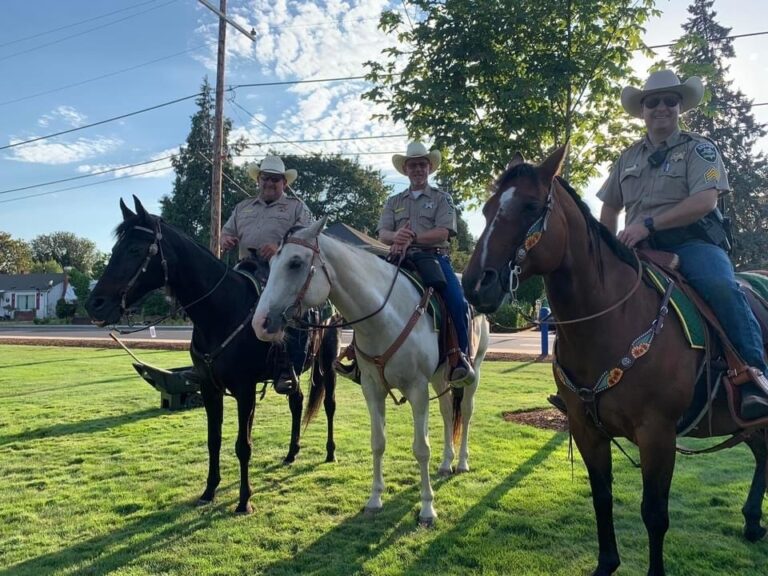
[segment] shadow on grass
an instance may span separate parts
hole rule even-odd
[[[25,367],[48,364],[57,364],[76,361],[81,362],[85,360],[100,360],[108,358],[113,358],[122,356],[129,357],[123,352],[118,353],[105,355],[106,354],[98,353],[90,356],[88,355],[79,354],[75,357],[66,359],[61,358],[31,362],[24,362],[4,364],[0,364],[0,368],[16,368]],[[155,355],[167,353],[167,351],[161,350],[142,350],[141,356]],[[112,350],[108,348],[102,348],[100,349],[93,349],[99,351]]]
[[[117,530],[82,541],[67,548],[41,555],[8,567],[0,569],[0,576],[36,576],[53,573],[108,574],[126,566],[139,556],[170,547],[200,530],[206,529],[212,524],[222,518],[228,518],[232,516],[225,508],[202,509],[196,514],[194,507],[189,504],[179,504],[171,508],[143,516]],[[195,514],[194,518],[181,520],[181,516]]]
[[[494,540],[498,537],[498,547],[504,547],[506,543],[505,530],[499,530],[497,535],[489,540],[489,534],[483,530],[477,531],[472,528],[483,523],[489,510],[498,509],[498,504],[502,497],[515,487],[539,465],[543,463],[557,448],[567,440],[568,436],[564,434],[555,434],[543,446],[473,505],[462,518],[458,519],[453,528],[442,533],[421,550],[420,554],[403,573],[417,575],[432,573],[478,570],[481,564],[477,558],[461,553],[451,553],[457,542],[461,541],[463,551],[479,550],[487,550],[488,546],[495,546]],[[449,564],[444,566],[436,565],[436,559],[442,559]]]
[[[26,442],[46,438],[61,437],[76,434],[90,434],[126,424],[166,414],[168,412],[157,407],[124,414],[110,416],[89,420],[59,424],[31,430],[26,430],[16,434],[5,436],[0,436],[0,446],[16,442]]]
[[[501,371],[502,374],[505,374],[518,371],[526,368],[531,365],[537,363],[533,361],[528,361],[526,362],[520,363],[519,365],[513,366],[505,370]]]
[[[345,576],[368,573],[365,564],[385,553],[403,537],[420,530],[417,526],[417,519],[419,503],[419,485],[417,481],[413,486],[385,500],[383,510],[372,517],[361,512],[339,525],[316,540],[308,547],[295,553],[292,558],[273,563],[262,571],[263,576],[287,576],[299,573],[318,575]],[[504,495],[518,484],[554,451],[567,438],[563,435],[555,435],[531,457],[492,490],[462,518],[455,528],[439,538],[434,545],[438,549],[449,548],[453,542],[464,537],[468,529],[475,523],[480,522],[488,509],[493,508]],[[439,574],[434,562],[434,554],[430,545],[421,560],[416,560],[411,574]],[[436,494],[446,484],[432,479]],[[450,558],[454,556],[449,553],[441,557]],[[439,509],[439,497],[435,498]]]
[[[56,386],[44,388],[34,388],[26,391],[9,393],[0,395],[0,399],[4,399],[21,397],[34,395],[47,392],[53,392],[101,384],[106,384],[116,382],[124,382],[132,376],[130,374],[123,376],[98,380],[90,381],[74,384]]]

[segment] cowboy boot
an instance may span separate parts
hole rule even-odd
[[[558,393],[547,396],[547,401],[564,415],[567,415],[567,407],[562,397]]]
[[[463,387],[474,383],[476,377],[476,373],[471,363],[463,352],[459,354],[459,359],[456,365],[450,371],[448,379],[449,382],[452,387]]]
[[[750,368],[752,375],[752,380],[740,386],[739,388],[741,395],[741,407],[740,409],[742,418],[746,420],[754,420],[768,416],[768,379],[766,375],[754,368]]]

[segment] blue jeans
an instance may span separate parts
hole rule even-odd
[[[766,363],[764,357],[764,345],[759,325],[749,306],[745,296],[735,278],[733,266],[727,254],[720,247],[701,241],[690,241],[669,249],[680,257],[680,270],[689,282],[713,310],[728,337],[738,353],[747,364],[766,372]]]
[[[469,355],[468,324],[468,305],[464,297],[460,284],[456,275],[453,270],[449,257],[446,255],[438,255],[438,260],[447,282],[446,288],[442,291],[442,295],[449,313],[453,321],[457,334],[458,341],[460,349],[465,355]]]

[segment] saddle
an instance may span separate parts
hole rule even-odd
[[[674,281],[677,287],[692,304],[705,322],[705,352],[710,370],[702,373],[697,382],[693,403],[678,424],[678,432],[683,433],[691,430],[711,404],[723,384],[727,397],[729,408],[734,421],[740,426],[745,428],[768,424],[768,417],[755,420],[745,421],[741,418],[739,408],[741,400],[739,386],[754,380],[756,370],[746,365],[734,348],[710,306],[703,300],[677,269],[679,261],[676,254],[647,249],[642,249],[637,252],[641,260]],[[754,286],[756,280],[750,281],[744,278],[738,278],[751,309],[758,321],[764,338],[764,342],[768,343],[768,302]],[[768,279],[755,273],[763,283],[768,287]]]
[[[434,330],[439,333],[438,343],[439,347],[439,365],[446,363],[446,374],[459,363],[461,351],[459,345],[455,326],[440,291],[434,290],[428,306],[428,311],[434,322]],[[424,267],[419,268],[418,263],[408,256],[401,265],[400,270],[416,288],[422,297],[426,291],[428,286],[440,278],[426,267],[427,275],[423,274]],[[356,359],[354,334],[353,340],[341,353],[334,363],[334,369],[341,375],[350,379],[359,384],[360,380],[360,372]],[[470,307],[472,318],[475,311]],[[469,338],[473,338],[470,330]],[[445,281],[443,276],[443,285]]]

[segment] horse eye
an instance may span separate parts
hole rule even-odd
[[[302,260],[298,257],[293,257],[289,262],[288,266],[290,270],[298,270],[302,265]]]

